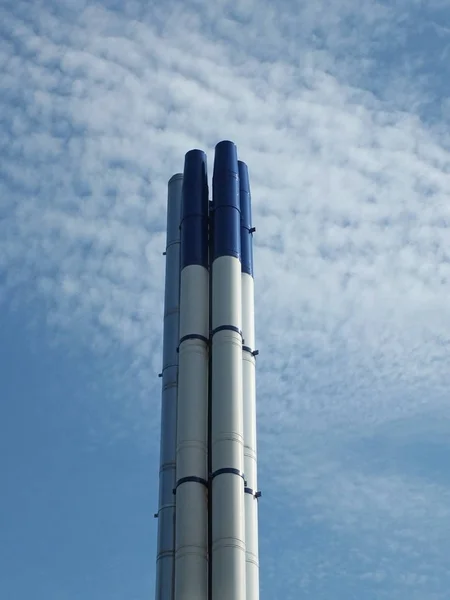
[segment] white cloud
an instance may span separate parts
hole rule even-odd
[[[2,161],[0,167],[1,196],[7,200],[0,219],[0,267],[5,275],[0,302],[12,294],[44,298],[50,302],[49,323],[60,334],[78,336],[101,350],[118,341],[132,353],[137,389],[123,410],[126,427],[150,409],[148,397],[159,397],[154,375],[159,371],[162,303],[166,180],[182,168],[184,152],[193,147],[206,148],[212,168],[213,147],[221,138],[233,139],[250,168],[254,206],[259,362],[259,401],[261,464],[267,479],[303,496],[306,510],[332,529],[363,532],[358,552],[381,523],[387,523],[386,544],[400,544],[405,556],[413,549],[412,538],[435,541],[438,548],[449,550],[442,534],[449,524],[447,487],[420,483],[411,476],[363,474],[338,456],[350,436],[361,430],[371,432],[394,421],[447,413],[449,318],[448,300],[450,229],[450,174],[449,131],[443,122],[433,129],[420,116],[425,92],[412,79],[416,63],[406,53],[404,77],[386,68],[384,96],[370,78],[381,46],[408,18],[406,2],[397,9],[368,0],[357,5],[345,1],[273,6],[253,2],[171,3],[146,11],[140,3],[126,2],[119,13],[96,4],[61,3],[61,12],[35,4],[25,17],[23,4],[3,11],[0,19],[8,35],[0,47],[4,75],[0,82]],[[396,578],[385,566],[374,568],[363,577],[376,582]],[[284,468],[275,475],[272,452],[276,445]],[[413,573],[404,580],[405,587],[417,581]],[[323,443],[333,430],[333,443]],[[425,518],[431,506],[435,518]]]

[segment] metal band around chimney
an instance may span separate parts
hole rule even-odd
[[[251,495],[255,498],[258,499],[263,494],[259,491],[255,491],[252,489],[248,487],[245,487],[244,489],[244,493]]]
[[[198,483],[203,485],[207,487],[209,485],[208,484],[207,480],[197,476],[189,476],[179,479],[176,483],[176,485],[173,491],[174,494],[176,494],[176,491],[179,486],[185,483],[191,482],[192,483]]]
[[[194,334],[188,334],[182,337],[180,340],[177,350],[179,353],[179,349],[182,343],[188,340],[199,340],[204,342],[209,345],[209,339],[201,334],[197,334],[193,333]]]
[[[222,468],[215,471],[211,474],[211,480],[215,479],[214,478],[223,474],[231,474],[236,475],[240,477],[245,481],[244,473],[238,469],[236,468]]]
[[[223,325],[216,327],[211,333],[211,337],[212,337],[217,333],[221,331],[232,331],[239,334],[242,338],[242,330],[237,327],[233,325]]]
[[[259,355],[259,350],[252,350],[249,346],[245,346],[245,344],[242,349],[243,349],[243,351],[248,353],[255,357]]]

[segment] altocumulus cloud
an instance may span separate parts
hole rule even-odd
[[[331,598],[337,585],[345,598],[445,598],[450,580],[444,558],[450,550],[449,478],[445,476],[442,456],[447,455],[450,313],[448,299],[450,247],[450,151],[443,98],[447,45],[444,3],[430,2],[426,13],[419,3],[336,0],[312,3],[226,2],[168,2],[159,7],[142,2],[4,2],[0,11],[1,113],[0,299],[39,297],[49,302],[49,325],[56,335],[78,335],[100,351],[117,342],[131,352],[137,378],[134,401],[122,407],[126,420],[157,414],[162,299],[166,180],[182,168],[183,154],[191,147],[203,147],[211,157],[217,140],[233,139],[251,169],[254,207],[259,359],[259,419],[261,471],[267,498],[260,509],[270,523],[261,544],[264,563],[263,588],[282,598]],[[424,47],[432,38],[435,63],[431,69]],[[282,527],[284,510],[290,513],[289,527]],[[438,27],[441,35],[428,38]]]

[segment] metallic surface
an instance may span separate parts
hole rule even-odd
[[[186,154],[183,175],[176,175],[169,182],[165,307],[164,311],[163,380],[161,429],[161,455],[156,600],[259,600],[258,509],[256,425],[256,365],[251,197],[247,165],[237,159],[236,145],[223,140],[215,148],[212,203],[208,197],[206,155],[200,150],[191,150]]]
[[[253,233],[251,213],[251,199],[247,165],[239,160],[240,200],[241,213],[242,295],[242,328],[244,343],[242,356],[243,360],[243,403],[244,425],[244,469],[246,480],[245,496],[246,558],[246,600],[259,600],[258,504],[257,495],[257,459],[256,436],[256,363],[254,354],[255,348],[254,289],[253,270]]]
[[[245,600],[245,558],[244,455],[242,387],[242,319],[241,290],[239,185],[236,147],[230,142],[221,142],[216,147],[213,178],[214,228],[212,275],[212,374],[211,391],[212,517],[212,582],[212,600]]]
[[[177,420],[176,487],[176,542],[175,565],[175,600],[207,600],[208,588],[208,472],[207,464],[208,424],[209,316],[208,226],[208,200],[206,170],[206,156],[199,149],[186,153],[184,172],[181,217],[181,255],[179,353],[179,376]]]
[[[159,489],[158,530],[156,573],[156,600],[173,600],[174,596],[175,511],[175,498],[173,494],[176,478],[176,416],[178,369],[179,311],[180,235],[179,229],[182,189],[182,174],[176,174],[169,180],[168,188],[166,257],[163,344],[161,427]]]

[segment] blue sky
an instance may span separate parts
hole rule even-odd
[[[445,1],[320,0],[316,2],[220,1],[115,2],[3,0],[0,9],[0,380],[0,599],[14,600],[142,600],[154,597],[159,421],[166,181],[182,168],[184,152],[197,146],[207,151],[211,166],[214,146],[221,139],[233,139],[250,170],[254,207],[258,374],[261,599],[445,600],[450,583],[449,383],[450,315],[450,105],[449,101],[450,11]]]

